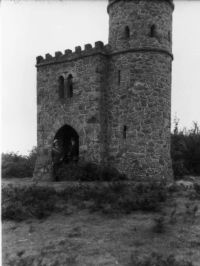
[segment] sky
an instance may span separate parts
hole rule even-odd
[[[92,1],[88,0],[76,1],[21,1],[2,1],[0,11],[0,52],[1,109],[1,150],[4,152],[18,152],[21,154],[27,154],[36,144],[36,76],[35,60],[36,56],[48,53],[54,55],[55,51],[63,51],[66,49],[70,49],[74,50],[75,46],[91,43],[100,40],[107,44],[108,40],[108,16],[106,10],[107,4],[106,0]],[[200,29],[200,1],[177,1],[175,3],[175,10],[173,16],[173,50],[174,56],[172,78],[172,122],[175,116],[179,118],[181,127],[191,128],[193,120],[200,123]]]

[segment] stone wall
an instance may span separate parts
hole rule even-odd
[[[110,64],[108,98],[109,100],[108,105],[109,117],[108,121],[109,143],[109,162],[124,172],[128,173],[131,178],[139,178],[147,176],[164,177],[171,177],[170,146],[170,118],[171,96],[171,58],[167,55],[156,53],[128,53],[113,56]],[[121,77],[119,83],[118,81],[119,69]],[[126,136],[124,136],[124,125],[126,128]]]

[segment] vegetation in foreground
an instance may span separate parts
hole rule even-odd
[[[15,189],[13,194],[13,187],[9,186],[2,203],[6,204],[5,198],[22,203],[24,213],[23,220],[19,215],[19,220],[15,219],[18,211],[5,219],[10,221],[3,222],[4,231],[3,236],[3,252],[7,252],[4,257],[5,266],[78,266],[99,265],[104,266],[108,265],[139,266],[198,266],[200,261],[199,248],[199,210],[200,200],[199,187],[194,185],[194,189],[185,190],[181,187],[175,187],[168,189],[167,194],[170,199],[163,203],[163,196],[158,185],[150,187],[143,184],[131,189],[135,196],[140,195],[144,198],[154,192],[159,191],[159,208],[156,212],[149,208],[144,211],[134,212],[132,208],[128,213],[121,209],[113,201],[121,195],[117,184],[111,184],[115,187],[105,186],[95,188],[79,186],[57,191],[50,188],[43,188],[36,186],[31,190],[27,187]],[[44,205],[45,199],[52,200],[53,207],[48,210]],[[112,196],[102,201],[104,192],[111,192]],[[137,210],[142,210],[144,206],[137,202]],[[98,192],[96,197],[92,190]]]
[[[2,162],[2,178],[14,178],[12,177],[19,178],[32,177],[36,160],[37,156],[37,149],[35,146],[30,152],[28,156],[21,155],[17,153],[12,152],[8,153],[3,153],[2,156],[1,160]]]
[[[16,256],[9,260],[8,265],[9,266],[30,266],[34,265],[43,266],[76,266],[78,262],[75,256],[64,255],[61,259],[61,257],[55,258],[50,263],[49,261],[45,262],[44,259],[44,255],[45,253],[49,253],[44,250],[36,257],[34,256],[28,256],[24,257],[21,255]],[[137,257],[134,256],[136,255],[132,255],[130,261],[127,265],[128,266],[193,266],[193,263],[183,260],[178,260],[172,255],[165,257],[158,253],[152,253],[152,254],[142,259]]]
[[[7,242],[3,248],[3,252],[8,252],[4,256],[5,266],[85,266],[92,265],[155,266],[197,266],[196,262],[199,257],[198,252],[200,244],[198,230],[200,186],[197,182],[189,191],[175,183],[167,188],[164,183],[139,183],[134,185],[118,181],[107,183],[76,183],[66,186],[66,188],[58,189],[36,185],[32,186],[21,186],[7,185],[2,188],[2,210],[3,226],[9,229],[3,235],[3,243],[8,236]]]
[[[63,204],[65,210],[68,205],[73,205],[80,209],[88,209],[93,212],[95,211],[99,211],[106,214],[115,213],[130,213],[137,210],[156,212],[160,210],[161,204],[166,200],[167,192],[164,183],[141,183],[134,185],[118,182],[109,182],[111,183],[91,185],[79,184],[67,187],[61,191],[57,191],[53,188],[47,187],[41,187],[36,185],[32,186],[15,187],[11,185],[5,186],[2,190],[2,220],[14,220],[21,221],[33,217],[40,219],[48,216],[53,212],[63,210],[56,207]]]

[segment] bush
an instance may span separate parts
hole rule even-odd
[[[184,176],[189,174],[192,175],[200,175],[200,130],[197,123],[194,123],[193,129],[189,130],[180,131],[178,127],[178,122],[175,122],[175,126],[173,134],[171,134],[171,149],[172,165],[174,173],[175,178],[178,179]]]
[[[194,189],[197,195],[200,196],[200,184],[196,183],[194,183]]]
[[[106,166],[99,165],[95,163],[89,162],[77,162],[79,163],[74,163],[64,164],[59,168],[57,172],[58,180],[61,181],[88,181],[86,182],[95,181],[108,181],[106,182],[115,181],[126,180],[126,176],[125,175],[118,172],[115,168]]]
[[[3,153],[2,156],[2,178],[10,178],[14,177],[18,178],[31,177],[33,174],[35,163],[37,155],[37,149],[35,148],[33,148],[28,156],[18,155],[20,154],[14,153]]]
[[[109,183],[99,183],[99,185],[85,185],[80,183],[77,185],[69,186],[61,191],[56,191],[52,188],[36,186],[28,187],[14,187],[10,185],[2,189],[2,219],[14,220],[21,221],[33,217],[39,219],[44,218],[51,214],[53,211],[58,210],[55,203],[61,201],[66,204],[71,204],[82,209],[88,209],[91,211],[100,211],[103,213],[129,213],[136,210],[149,211],[159,211],[161,203],[166,200],[166,194],[164,186],[161,184],[144,184],[137,185],[121,182],[111,182]]]
[[[45,188],[36,186],[28,187],[14,187],[12,185],[2,188],[2,220],[14,220],[19,221],[27,219],[31,217],[41,219],[47,217],[54,210],[55,204],[55,197],[56,193],[54,189],[50,188]]]
[[[146,183],[136,185],[128,183],[116,182],[111,182],[108,184],[102,185],[88,186],[84,186],[68,187],[60,193],[60,197],[66,200],[71,200],[77,202],[90,202],[90,211],[100,211],[108,213],[108,212],[113,213],[113,212],[128,213],[138,210],[147,211],[159,211],[161,202],[165,202],[167,195],[165,186],[161,183],[150,184]]]

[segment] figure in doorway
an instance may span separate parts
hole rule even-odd
[[[59,142],[56,138],[53,143],[52,152],[52,156],[53,172],[53,176],[55,179],[55,181],[58,181],[58,177],[57,173],[60,166],[62,165],[64,158],[63,152],[60,144],[59,143]]]
[[[72,137],[68,145],[64,160],[66,163],[71,162],[77,162],[78,160],[77,146],[76,143],[75,139]]]

